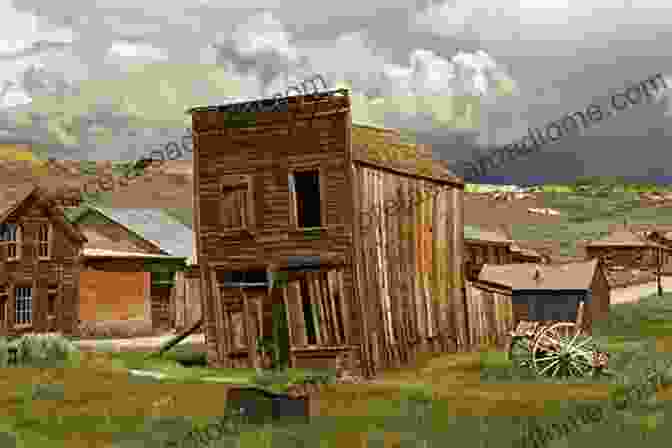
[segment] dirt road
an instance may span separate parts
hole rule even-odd
[[[657,294],[657,282],[651,282],[624,288],[612,289],[611,292],[611,302],[612,304],[637,302],[640,298],[655,294]],[[668,277],[663,277],[661,281],[664,292],[672,290],[672,278]]]
[[[73,341],[80,349],[85,350],[97,350],[95,349],[118,351],[149,351],[158,350],[159,347],[175,336],[175,333],[168,333],[164,335],[155,337],[145,337],[122,339],[90,339]],[[186,343],[193,344],[196,346],[201,347],[205,350],[205,338],[204,334],[194,334],[189,336],[177,345]]]

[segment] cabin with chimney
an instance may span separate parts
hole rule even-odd
[[[263,366],[262,347],[271,345],[278,350],[280,361],[294,367],[336,368],[372,377],[381,368],[407,364],[421,351],[453,351],[467,347],[463,295],[463,182],[432,158],[431,148],[403,143],[400,131],[352,123],[348,90],[336,90],[315,94],[263,100],[273,112],[244,112],[260,108],[249,103],[191,108],[194,147],[194,221],[204,302],[205,330],[210,366]]]
[[[68,335],[76,332],[80,262],[81,251],[86,238],[77,227],[66,220],[63,209],[50,199],[42,188],[31,184],[24,184],[14,188],[4,188],[0,194],[0,335],[15,335],[27,332],[39,332],[58,331]]]

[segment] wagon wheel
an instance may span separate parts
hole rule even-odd
[[[508,358],[515,366],[519,367],[532,368],[532,354],[530,351],[530,338],[523,336],[512,336],[508,351]]]
[[[592,358],[595,348],[592,337],[582,332],[580,328],[572,322],[562,322],[543,329],[535,340],[532,355],[533,365],[538,374],[554,377],[583,377],[592,370]]]

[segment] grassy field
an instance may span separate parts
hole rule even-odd
[[[614,305],[609,320],[596,326],[594,333],[601,348],[612,352],[610,364],[619,374],[615,378],[595,380],[554,381],[523,374],[512,367],[502,352],[494,350],[423,358],[411,368],[383,372],[375,385],[329,385],[318,397],[319,416],[307,426],[281,427],[243,428],[238,443],[240,447],[300,446],[298,440],[304,440],[305,446],[400,447],[412,446],[443,447],[448,439],[462,446],[511,446],[521,434],[523,424],[530,416],[549,422],[564,418],[579,401],[604,403],[627,383],[634,382],[654,359],[672,359],[672,294],[662,298],[650,297],[637,304]],[[145,353],[77,353],[67,361],[48,367],[7,367],[0,370],[1,428],[21,446],[68,447],[160,447],[167,440],[178,440],[194,425],[206,425],[224,413],[226,391],[232,384],[207,382],[202,378],[216,376],[235,382],[254,381],[254,371],[250,369],[181,368],[174,360],[191,356],[184,347],[181,354],[172,355],[167,359],[146,359]],[[570,446],[588,446],[601,434],[618,447],[637,441],[637,437],[665,437],[669,432],[661,423],[672,394],[672,389],[664,389],[654,400],[611,416],[609,424],[597,424],[569,437]],[[161,380],[129,375],[128,369],[147,369],[171,376]],[[559,441],[548,446],[568,446]],[[484,439],[493,445],[479,445]]]

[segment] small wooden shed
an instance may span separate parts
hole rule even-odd
[[[290,360],[295,366],[342,362],[356,372],[372,377],[379,369],[408,363],[418,351],[450,351],[466,346],[462,264],[463,238],[463,181],[432,159],[430,148],[403,143],[400,131],[352,123],[348,90],[260,101],[276,104],[276,112],[239,112],[259,108],[253,102],[224,106],[199,107],[191,110],[194,134],[194,220],[205,307],[204,311],[209,363],[214,366],[231,366],[237,356],[248,366],[260,365],[254,345],[256,338],[269,335],[263,318],[276,304],[287,318]],[[235,346],[236,331],[232,316],[241,313],[245,331],[244,351]],[[286,277],[276,284],[277,275]]]
[[[559,265],[520,264],[502,265],[485,265],[473,286],[483,289],[488,289],[509,295],[512,301],[513,319],[512,323],[514,328],[520,320],[532,320],[539,315],[554,316],[549,320],[575,321],[579,302],[584,301],[584,328],[590,331],[593,321],[608,317],[610,301],[610,291],[603,264],[597,258],[589,261]]]
[[[464,225],[464,246],[465,274],[468,280],[476,280],[484,264],[508,264],[512,263],[512,253],[510,249],[513,242],[503,231],[496,229],[485,229],[480,226]]]
[[[650,240],[627,227],[621,229],[615,230],[603,238],[589,242],[586,246],[586,250],[588,259],[597,258],[601,259],[604,263],[608,270],[616,267],[626,267],[642,269],[651,269],[656,267],[662,259],[663,255],[668,249],[663,245]]]

